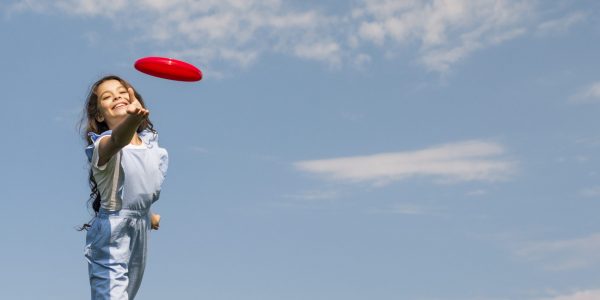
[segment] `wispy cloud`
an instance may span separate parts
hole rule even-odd
[[[582,189],[579,192],[580,195],[584,197],[600,197],[600,186],[592,186],[594,187],[590,187]]]
[[[294,52],[298,57],[320,61],[328,62],[332,65],[338,65],[341,63],[340,46],[336,42],[331,41],[327,42],[320,42],[312,44],[300,45],[295,45]]]
[[[525,245],[516,250],[516,254],[528,260],[542,263],[545,269],[557,271],[576,269],[589,268],[594,266],[600,263],[600,232],[586,237],[581,238],[561,240],[532,242]]]
[[[285,194],[278,200],[270,203],[270,206],[280,208],[291,209],[314,210],[339,209],[339,201],[342,197],[342,193],[338,190],[328,189],[316,189],[312,190],[307,190],[294,193]]]
[[[448,70],[450,66],[463,59],[473,52],[480,49],[512,39],[526,32],[524,28],[527,17],[534,11],[534,7],[529,2],[517,1],[497,1],[493,0],[475,1],[464,0],[448,1],[401,1],[379,0],[364,0],[362,5],[355,9],[352,14],[359,24],[356,35],[359,39],[379,46],[400,45],[416,43],[421,47],[419,60],[429,69],[443,72]]]
[[[302,171],[320,175],[336,180],[350,182],[371,182],[377,184],[382,184],[422,176],[432,177],[438,181],[447,182],[476,181],[491,181],[505,179],[516,171],[516,162],[500,157],[506,150],[499,144],[481,141],[468,141],[458,143],[450,144],[413,151],[390,153],[385,153],[363,156],[346,157],[306,161],[302,161],[294,163],[295,168]]]
[[[373,46],[384,54],[401,53],[407,59],[419,62],[428,69],[445,73],[455,64],[477,51],[514,39],[531,31],[567,30],[586,16],[578,11],[551,21],[544,21],[536,1],[508,0],[426,0],[360,0],[351,5],[349,9],[332,12],[316,5],[309,9],[300,9],[293,1],[279,0],[127,0],[104,1],[84,0],[22,0],[13,2],[7,9],[11,14],[24,11],[47,12],[60,12],[75,16],[103,18],[112,22],[120,29],[132,30],[138,42],[150,42],[157,51],[177,54],[184,58],[205,64],[227,63],[242,68],[251,65],[266,54],[277,53],[320,62],[333,66],[347,65],[360,67],[374,56]],[[418,50],[406,52],[406,48]]]
[[[198,146],[190,146],[188,147],[189,151],[199,154],[206,154],[210,152],[206,149],[206,148]]]
[[[580,12],[573,12],[566,16],[561,17],[557,19],[546,21],[542,23],[537,26],[538,33],[543,35],[550,34],[564,33],[568,31],[571,27],[578,23],[583,22],[587,17],[586,13]]]
[[[415,215],[413,216],[422,215],[439,215],[443,213],[443,210],[439,208],[427,207],[428,206],[419,205],[404,203],[398,203],[389,207],[381,208],[371,208],[368,212],[372,214],[387,214],[410,215]]]
[[[582,145],[588,147],[596,147],[600,146],[600,136],[586,136],[584,137],[580,137],[575,140],[575,143],[579,144],[577,145]]]
[[[302,58],[321,61],[331,64],[340,64],[340,47],[331,35],[332,17],[321,13],[316,10],[293,10],[291,3],[280,0],[199,0],[195,1],[183,0],[127,0],[105,1],[81,0],[59,0],[51,2],[39,0],[16,1],[12,6],[11,12],[30,10],[38,12],[62,12],[74,16],[95,17],[108,19],[120,28],[125,28],[136,32],[136,40],[143,42],[149,42],[164,52],[179,54],[192,60],[208,63],[220,61],[243,67],[251,64],[266,52],[279,52],[293,55]]]
[[[0,10],[4,12],[4,17],[9,17],[16,13],[20,13],[26,11],[32,11],[38,13],[44,13],[49,11],[51,6],[49,3],[43,1],[37,0],[19,0],[21,1],[16,1],[12,3],[0,3]]]
[[[342,195],[339,191],[333,190],[311,190],[295,194],[288,194],[284,195],[284,198],[292,199],[297,200],[333,200],[338,198]]]
[[[595,300],[600,299],[600,289],[591,289],[589,290],[582,290],[573,292],[569,294],[560,295],[547,298],[539,299],[540,300]]]
[[[570,102],[575,103],[593,103],[600,102],[600,81],[593,83],[588,85],[582,88],[580,88],[578,92],[569,98]]]

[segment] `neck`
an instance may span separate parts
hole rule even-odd
[[[133,136],[131,142],[130,140],[130,144],[137,145],[141,145],[142,143],[142,142],[137,133],[136,131]]]

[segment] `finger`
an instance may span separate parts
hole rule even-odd
[[[135,96],[134,90],[130,87],[127,89],[129,94],[130,103],[134,103],[134,102],[138,101],[136,97]]]
[[[142,108],[137,107],[133,107],[133,110],[129,113],[136,116],[143,116],[144,113]]]

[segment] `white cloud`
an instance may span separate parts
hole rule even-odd
[[[286,198],[301,200],[331,200],[339,198],[341,194],[339,191],[331,190],[312,190],[310,191],[305,191],[301,193],[297,194],[289,194],[283,196]]]
[[[600,289],[594,289],[592,290],[587,290],[577,291],[570,294],[561,295],[542,299],[539,300],[596,300],[600,299]]]
[[[444,72],[476,51],[509,41],[525,34],[531,29],[540,31],[560,29],[567,30],[585,17],[581,12],[572,13],[556,20],[544,22],[535,1],[513,0],[361,0],[353,4],[350,10],[327,13],[320,7],[305,9],[295,8],[295,1],[283,0],[120,0],[110,1],[79,0],[22,0],[13,2],[8,9],[11,13],[24,11],[47,12],[62,12],[76,16],[104,18],[114,23],[119,29],[132,30],[137,41],[150,42],[156,52],[183,54],[185,58],[208,65],[224,62],[235,67],[245,67],[257,61],[261,56],[271,53],[279,53],[336,66],[340,65],[361,66],[373,57],[377,50],[385,55],[400,53],[434,71]]]
[[[448,71],[450,66],[462,59],[472,52],[482,47],[482,45],[476,42],[466,43],[457,47],[449,49],[432,50],[425,53],[421,59],[421,62],[430,69],[439,71],[443,72]]]
[[[586,14],[582,12],[575,12],[565,16],[557,19],[546,21],[538,25],[537,28],[539,34],[550,34],[563,33],[567,31],[574,25],[583,21],[587,18]]]
[[[411,215],[441,215],[441,210],[437,208],[433,208],[420,205],[408,204],[403,203],[399,203],[387,208],[374,208],[369,210],[369,213],[376,214],[390,214]]]
[[[575,103],[589,103],[600,102],[600,81],[591,84],[585,87],[580,89],[576,94],[570,97],[570,102]]]
[[[600,263],[600,232],[586,237],[573,239],[548,241],[531,242],[519,248],[516,252],[517,255],[532,261],[541,262],[546,269],[557,271],[575,269],[590,268]]]
[[[333,42],[320,42],[322,43],[306,44],[300,44],[295,47],[294,52],[298,57],[317,60],[320,61],[328,62],[333,65],[339,65],[341,61],[340,52],[340,47],[337,43]]]
[[[463,59],[474,51],[513,39],[525,33],[524,25],[535,8],[530,2],[505,0],[483,0],[479,1],[461,0],[407,1],[374,0],[363,0],[363,6],[355,9],[353,15],[359,24],[358,36],[364,40],[372,42],[378,45],[383,45],[386,38],[391,42],[399,45],[416,42],[421,46],[419,61],[432,70],[443,72],[448,70],[450,66]]]
[[[112,15],[125,9],[128,4],[128,0],[97,1],[93,0],[64,0],[60,1],[55,1],[55,5],[62,10],[72,14],[79,15],[89,15],[87,16],[103,15],[105,16]]]
[[[341,48],[331,35],[331,17],[322,14],[315,10],[294,10],[289,3],[279,0],[170,0],[125,0],[105,1],[83,0],[58,0],[54,1],[36,0],[26,0],[12,3],[11,12],[30,11],[51,13],[57,11],[77,16],[105,18],[121,28],[135,31],[137,40],[151,43],[162,52],[182,54],[186,58],[210,64],[218,61],[237,66],[246,66],[254,62],[263,54],[271,51],[280,52],[306,59],[321,61],[331,64],[339,64]]]
[[[363,22],[360,26],[358,33],[361,38],[369,40],[373,42],[378,45],[382,45],[383,44],[386,33],[382,25],[378,23],[372,22]]]
[[[5,17],[15,13],[20,13],[26,11],[32,11],[38,13],[43,13],[49,11],[49,3],[43,1],[35,0],[21,0],[13,3],[0,3],[0,7],[5,13]]]
[[[515,171],[515,162],[497,157],[505,152],[503,147],[498,144],[480,141],[467,141],[459,143],[450,144],[414,151],[376,154],[367,156],[346,157],[296,162],[294,166],[299,170],[325,176],[334,180],[350,182],[371,182],[377,184],[383,184],[419,176],[431,176],[439,181],[448,182],[473,181],[491,181],[505,179]]]

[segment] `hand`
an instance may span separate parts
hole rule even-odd
[[[147,109],[143,108],[141,104],[137,98],[136,99],[135,94],[132,88],[128,88],[130,103],[127,107],[127,113],[138,117],[141,119],[145,118],[149,115],[149,111]]]
[[[156,214],[152,214],[151,219],[151,229],[156,230],[158,230],[159,229],[160,215]]]

